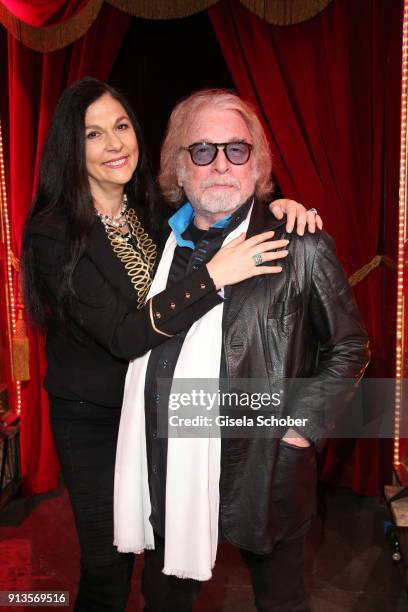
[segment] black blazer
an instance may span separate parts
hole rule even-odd
[[[152,327],[148,306],[138,309],[135,290],[123,264],[113,251],[102,223],[97,218],[90,234],[87,249],[77,264],[74,274],[75,297],[70,330],[65,330],[57,316],[57,292],[60,278],[65,242],[65,224],[62,219],[45,222],[34,218],[28,226],[27,236],[32,245],[36,268],[51,315],[46,340],[46,351],[48,366],[44,385],[49,393],[65,399],[85,400],[108,406],[121,406],[128,361],[141,355],[166,340],[167,336],[157,333]],[[168,333],[175,334],[185,329],[219,302],[212,279],[208,275],[207,267],[203,266],[153,298],[153,311],[160,314],[160,318],[155,319],[155,326]]]

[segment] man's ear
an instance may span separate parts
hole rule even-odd
[[[183,180],[184,172],[179,160],[178,160],[176,165],[176,169],[177,183],[180,188],[183,188]]]

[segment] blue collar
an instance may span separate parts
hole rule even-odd
[[[169,218],[168,223],[174,233],[178,246],[194,249],[196,245],[190,240],[185,240],[182,235],[191,223],[195,216],[194,210],[191,204],[187,202]],[[214,228],[225,228],[229,223],[231,221],[232,215],[231,215],[219,220],[211,227]]]

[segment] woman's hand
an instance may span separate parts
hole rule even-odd
[[[269,203],[269,208],[272,214],[278,219],[282,219],[285,213],[287,216],[286,230],[289,234],[292,232],[296,221],[296,233],[303,236],[306,224],[309,232],[314,233],[317,227],[321,230],[323,227],[323,223],[321,217],[312,210],[307,211],[303,205],[292,200],[288,199],[279,199]]]
[[[215,285],[217,290],[226,285],[232,285],[257,275],[279,273],[283,268],[278,265],[274,266],[256,265],[254,255],[261,256],[262,264],[281,259],[287,256],[288,250],[281,250],[277,252],[271,252],[272,250],[285,248],[289,241],[285,239],[272,241],[274,231],[267,231],[245,240],[245,234],[242,234],[220,249],[206,265],[209,273]]]

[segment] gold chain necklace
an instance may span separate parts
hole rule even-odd
[[[145,231],[140,222],[134,210],[130,207],[125,214],[129,231],[136,240],[138,248],[135,248],[130,241],[123,237],[120,227],[115,227],[107,223],[103,223],[109,240],[113,250],[117,257],[122,261],[129,276],[132,284],[137,294],[137,304],[138,310],[144,306],[146,297],[152,281],[153,270],[157,255],[157,248],[155,244]]]

